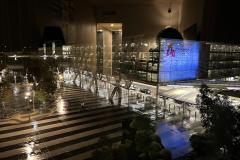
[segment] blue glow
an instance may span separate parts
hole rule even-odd
[[[172,159],[175,159],[183,156],[191,152],[192,150],[192,148],[189,139],[189,133],[186,131],[182,131],[173,125],[167,123],[161,122],[163,123],[159,123],[156,127],[156,131],[157,135],[161,138],[161,141],[164,147],[170,151],[172,156]]]
[[[160,60],[159,71],[159,81],[162,82],[181,80],[194,79],[196,79],[198,75],[199,61],[199,59],[200,43],[196,41],[192,41],[172,40],[166,39],[168,40],[161,40]]]

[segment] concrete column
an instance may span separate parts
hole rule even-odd
[[[166,97],[163,97],[164,103],[164,109],[166,109]]]
[[[108,75],[112,75],[112,32],[108,30],[103,30],[103,74]]]

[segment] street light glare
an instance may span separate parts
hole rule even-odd
[[[25,97],[26,95],[25,100],[27,96],[28,97],[32,94],[30,92],[26,92],[25,95]]]

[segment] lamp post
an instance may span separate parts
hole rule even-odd
[[[25,95],[25,97],[24,97],[27,102],[27,109],[29,112],[28,111],[29,115],[29,122],[31,118],[30,111],[31,111],[29,103],[33,102],[32,101],[32,100],[33,99],[29,98],[31,94],[30,92],[26,92]],[[33,103],[33,105],[34,105],[34,104]],[[34,111],[34,108],[33,109]]]
[[[14,85],[16,88],[16,73],[14,71]]]
[[[25,99],[27,103],[27,108],[29,116],[29,122],[31,118],[30,115],[31,117],[30,112],[29,103],[28,96],[25,96]]]
[[[33,110],[34,112],[35,110],[35,103],[34,105],[35,99],[35,90],[32,90],[32,100],[33,106],[32,104]]]

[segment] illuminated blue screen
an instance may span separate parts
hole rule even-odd
[[[181,80],[196,79],[198,75],[199,61],[200,43],[195,41],[172,40],[166,39],[162,39],[164,40],[161,40],[160,56],[159,75],[159,81],[161,82],[174,81]]]

